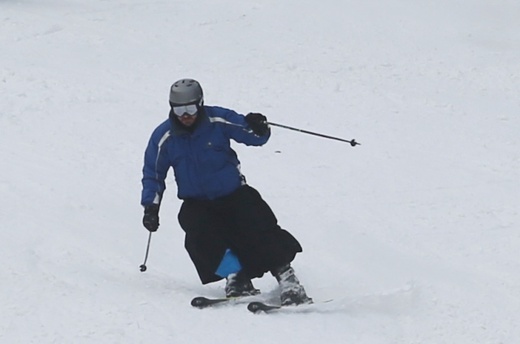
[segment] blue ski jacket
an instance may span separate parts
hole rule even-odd
[[[168,119],[158,126],[152,134],[145,152],[142,183],[142,190],[141,205],[146,206],[152,204],[160,204],[166,186],[165,181],[169,168],[173,167],[177,188],[177,197],[183,199],[212,200],[230,194],[246,182],[240,171],[240,164],[237,155],[230,145],[230,139],[247,145],[260,146],[266,143],[270,136],[270,130],[265,136],[259,136],[253,133],[245,120],[245,116],[238,114],[233,110],[212,106],[204,106],[200,112],[195,129],[191,132],[185,129],[174,120]]]

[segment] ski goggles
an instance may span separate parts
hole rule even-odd
[[[188,105],[176,105],[172,106],[172,109],[175,115],[179,117],[184,116],[182,115],[194,116],[198,113],[198,108],[196,104],[190,104]]]

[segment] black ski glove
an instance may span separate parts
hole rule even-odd
[[[159,226],[159,205],[155,204],[145,206],[143,219],[142,221],[144,226],[148,231],[153,232],[157,231],[157,230]]]
[[[266,116],[263,115],[259,113],[250,113],[245,116],[245,118],[246,122],[254,133],[259,136],[263,136],[267,134],[269,130],[269,129]]]

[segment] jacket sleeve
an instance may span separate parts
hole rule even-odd
[[[224,124],[224,130],[228,136],[237,142],[253,146],[260,146],[264,144],[269,140],[271,132],[269,129],[266,135],[260,136],[253,133],[253,132],[245,120],[245,116],[239,114],[232,110],[222,108],[218,108],[218,118],[223,119],[222,123]]]
[[[170,166],[166,146],[166,142],[170,134],[169,130],[162,132],[158,129],[152,134],[145,152],[144,159],[142,186],[141,205],[145,206],[153,204],[160,204],[164,192],[166,188],[165,180]]]

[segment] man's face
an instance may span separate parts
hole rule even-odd
[[[191,115],[185,114],[181,116],[178,116],[179,121],[185,126],[187,127],[191,127],[195,122],[197,118],[197,115]]]

